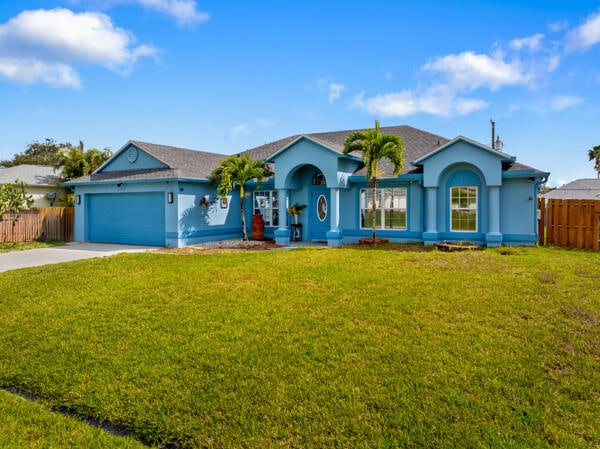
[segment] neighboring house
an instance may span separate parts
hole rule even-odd
[[[381,162],[378,195],[378,236],[397,242],[469,241],[490,246],[507,245],[534,245],[537,241],[537,219],[536,198],[540,186],[550,174],[516,162],[514,157],[462,136],[451,140],[407,126],[381,127],[381,133],[401,135],[405,144],[405,166],[400,176],[393,176],[391,164],[386,160]],[[207,241],[240,237],[239,195],[233,191],[225,201],[220,201],[207,177],[225,156],[221,155],[135,141],[130,141],[93,174],[67,183],[75,188],[75,240],[82,241],[142,244],[176,247]],[[342,154],[344,141],[352,130],[292,136],[243,152],[272,163],[275,174],[273,178],[249,189],[246,207],[248,224],[253,213],[263,213],[266,234],[282,244],[289,243],[291,218],[287,211],[288,206],[295,203],[308,206],[300,217],[302,239],[310,241],[324,241],[333,246],[371,236],[370,210],[372,198],[361,157]]]
[[[22,181],[27,185],[26,192],[32,196],[34,200],[34,207],[42,208],[56,206],[63,206],[66,197],[65,193],[65,189],[57,184],[58,176],[52,166],[30,165],[18,165],[12,167],[4,168],[0,168],[0,184],[14,183],[16,179]]]
[[[583,199],[600,200],[600,179],[578,179],[540,196],[546,199]]]

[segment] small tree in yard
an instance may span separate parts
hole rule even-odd
[[[595,163],[594,168],[597,172],[598,176],[599,179],[600,177],[600,145],[593,147],[588,153],[589,161],[594,161]]]
[[[11,213],[17,213],[30,208],[33,204],[33,200],[32,196],[26,193],[26,184],[18,179],[13,183],[7,183],[0,186],[0,221],[2,221],[4,214]]]
[[[246,154],[245,156],[230,156],[221,161],[221,165],[213,170],[209,178],[213,183],[217,183],[217,192],[220,198],[225,198],[229,192],[239,186],[240,206],[242,225],[243,240],[247,240],[247,236],[244,204],[246,183],[251,180],[256,180],[258,183],[274,174],[263,160],[255,160]]]
[[[375,120],[375,128],[362,131],[356,131],[350,134],[345,140],[343,153],[348,154],[356,151],[362,153],[362,157],[366,170],[366,177],[370,184],[373,192],[372,209],[372,243],[376,243],[377,178],[378,176],[378,162],[384,158],[388,158],[392,163],[394,167],[393,175],[400,175],[404,164],[404,143],[400,136],[392,135],[382,135],[380,132],[380,125],[378,120]]]

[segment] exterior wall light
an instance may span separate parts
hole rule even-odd
[[[170,204],[172,204],[174,199],[173,194],[172,192],[168,192],[167,195],[167,202]]]
[[[77,205],[81,204],[81,195],[77,194],[76,196],[75,194],[75,204],[77,204]]]

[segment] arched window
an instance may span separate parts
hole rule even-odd
[[[473,172],[466,170],[462,170],[454,173],[448,180],[449,202],[449,210],[450,214],[449,219],[449,227],[451,232],[478,232],[479,228],[479,215],[480,189],[481,183],[478,176]]]
[[[319,172],[314,175],[312,179],[312,185],[326,185],[326,181],[325,177],[322,172],[319,171]]]

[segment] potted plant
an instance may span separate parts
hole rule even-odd
[[[298,224],[298,216],[302,214],[303,209],[306,208],[306,205],[301,205],[297,203],[295,203],[288,208],[288,212],[292,215],[294,216],[295,225],[296,224]]]

